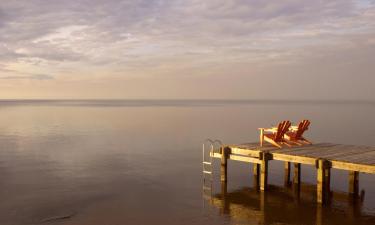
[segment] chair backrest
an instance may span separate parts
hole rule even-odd
[[[310,121],[308,120],[303,120],[299,123],[298,128],[298,130],[296,132],[295,138],[298,139],[302,137],[303,133],[307,130],[308,130],[310,123]]]
[[[284,137],[284,135],[289,129],[291,125],[291,122],[289,121],[283,121],[279,123],[277,133],[276,133],[274,138],[275,138],[274,140],[275,142],[282,141]]]

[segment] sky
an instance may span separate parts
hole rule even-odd
[[[85,99],[89,98],[154,99],[290,99],[355,100],[375,100],[375,0],[282,0],[81,0],[0,0],[0,99]]]

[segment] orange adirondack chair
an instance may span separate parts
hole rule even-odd
[[[279,123],[278,127],[268,129],[264,128],[259,128],[260,132],[260,146],[263,146],[263,142],[265,141],[268,142],[277,147],[282,148],[282,144],[284,144],[288,146],[289,147],[291,147],[292,146],[285,141],[284,136],[289,129],[291,125],[291,122],[289,121],[283,121]],[[264,133],[267,132],[269,133]]]
[[[308,120],[303,120],[299,123],[298,127],[292,127],[295,129],[291,129],[295,131],[290,131],[285,133],[285,139],[289,141],[298,145],[307,144],[312,144],[312,142],[311,142],[302,136],[306,130],[308,130],[310,123],[310,121]]]

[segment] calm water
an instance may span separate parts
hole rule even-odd
[[[23,101],[0,101],[0,225],[36,224],[99,225],[142,224],[337,224],[375,224],[375,175],[360,174],[360,188],[365,191],[364,201],[352,205],[347,198],[347,172],[334,170],[332,174],[332,188],[334,192],[334,200],[331,206],[320,208],[315,203],[315,168],[302,166],[303,185],[300,194],[283,187],[283,165],[277,162],[270,162],[270,191],[263,195],[253,189],[251,165],[237,162],[229,162],[229,181],[226,194],[222,196],[219,181],[215,180],[215,194],[211,200],[203,200],[202,192],[201,145],[205,138],[219,139],[228,144],[256,141],[258,137],[257,128],[272,125],[285,118],[296,122],[306,117],[313,122],[307,136],[315,142],[329,142],[375,146],[375,102],[318,102],[236,101]]]

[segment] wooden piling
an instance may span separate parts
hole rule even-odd
[[[349,171],[349,193],[354,196],[358,196],[359,190],[359,172],[355,171]]]
[[[317,202],[319,203],[323,203],[323,199],[324,193],[323,194],[324,178],[324,161],[322,160],[318,160],[317,171]]]
[[[224,198],[227,194],[227,182],[221,182],[221,193]]]
[[[284,165],[284,186],[289,186],[290,182],[290,162],[285,162]]]
[[[329,194],[328,190],[331,188],[329,188],[330,184],[330,180],[326,178],[328,177],[330,177],[325,175],[330,174],[330,173],[331,172],[326,170],[330,170],[330,165],[329,161],[322,159],[318,159],[317,162],[317,202],[323,204],[327,202]]]
[[[228,214],[230,211],[230,203],[227,198],[227,182],[223,181],[221,183],[221,188],[222,202],[221,213],[224,214]]]
[[[227,182],[227,164],[229,152],[230,149],[226,147],[222,147],[221,150],[221,181],[223,182]]]
[[[261,191],[265,191],[267,189],[268,179],[268,162],[271,158],[271,155],[267,152],[261,152],[260,157],[261,162],[260,169],[260,189]]]
[[[260,165],[255,163],[254,165],[253,163],[253,175],[255,176],[259,176],[260,169]]]
[[[331,172],[330,167],[328,164],[328,168],[326,168],[324,173],[325,177],[326,191],[328,196],[329,194],[330,196],[330,184]]]
[[[301,164],[299,163],[294,163],[294,172],[293,181],[294,185],[299,185],[301,180]]]
[[[256,189],[260,188],[259,187],[259,182],[260,168],[260,164],[255,164],[257,163],[253,164],[253,184]]]

